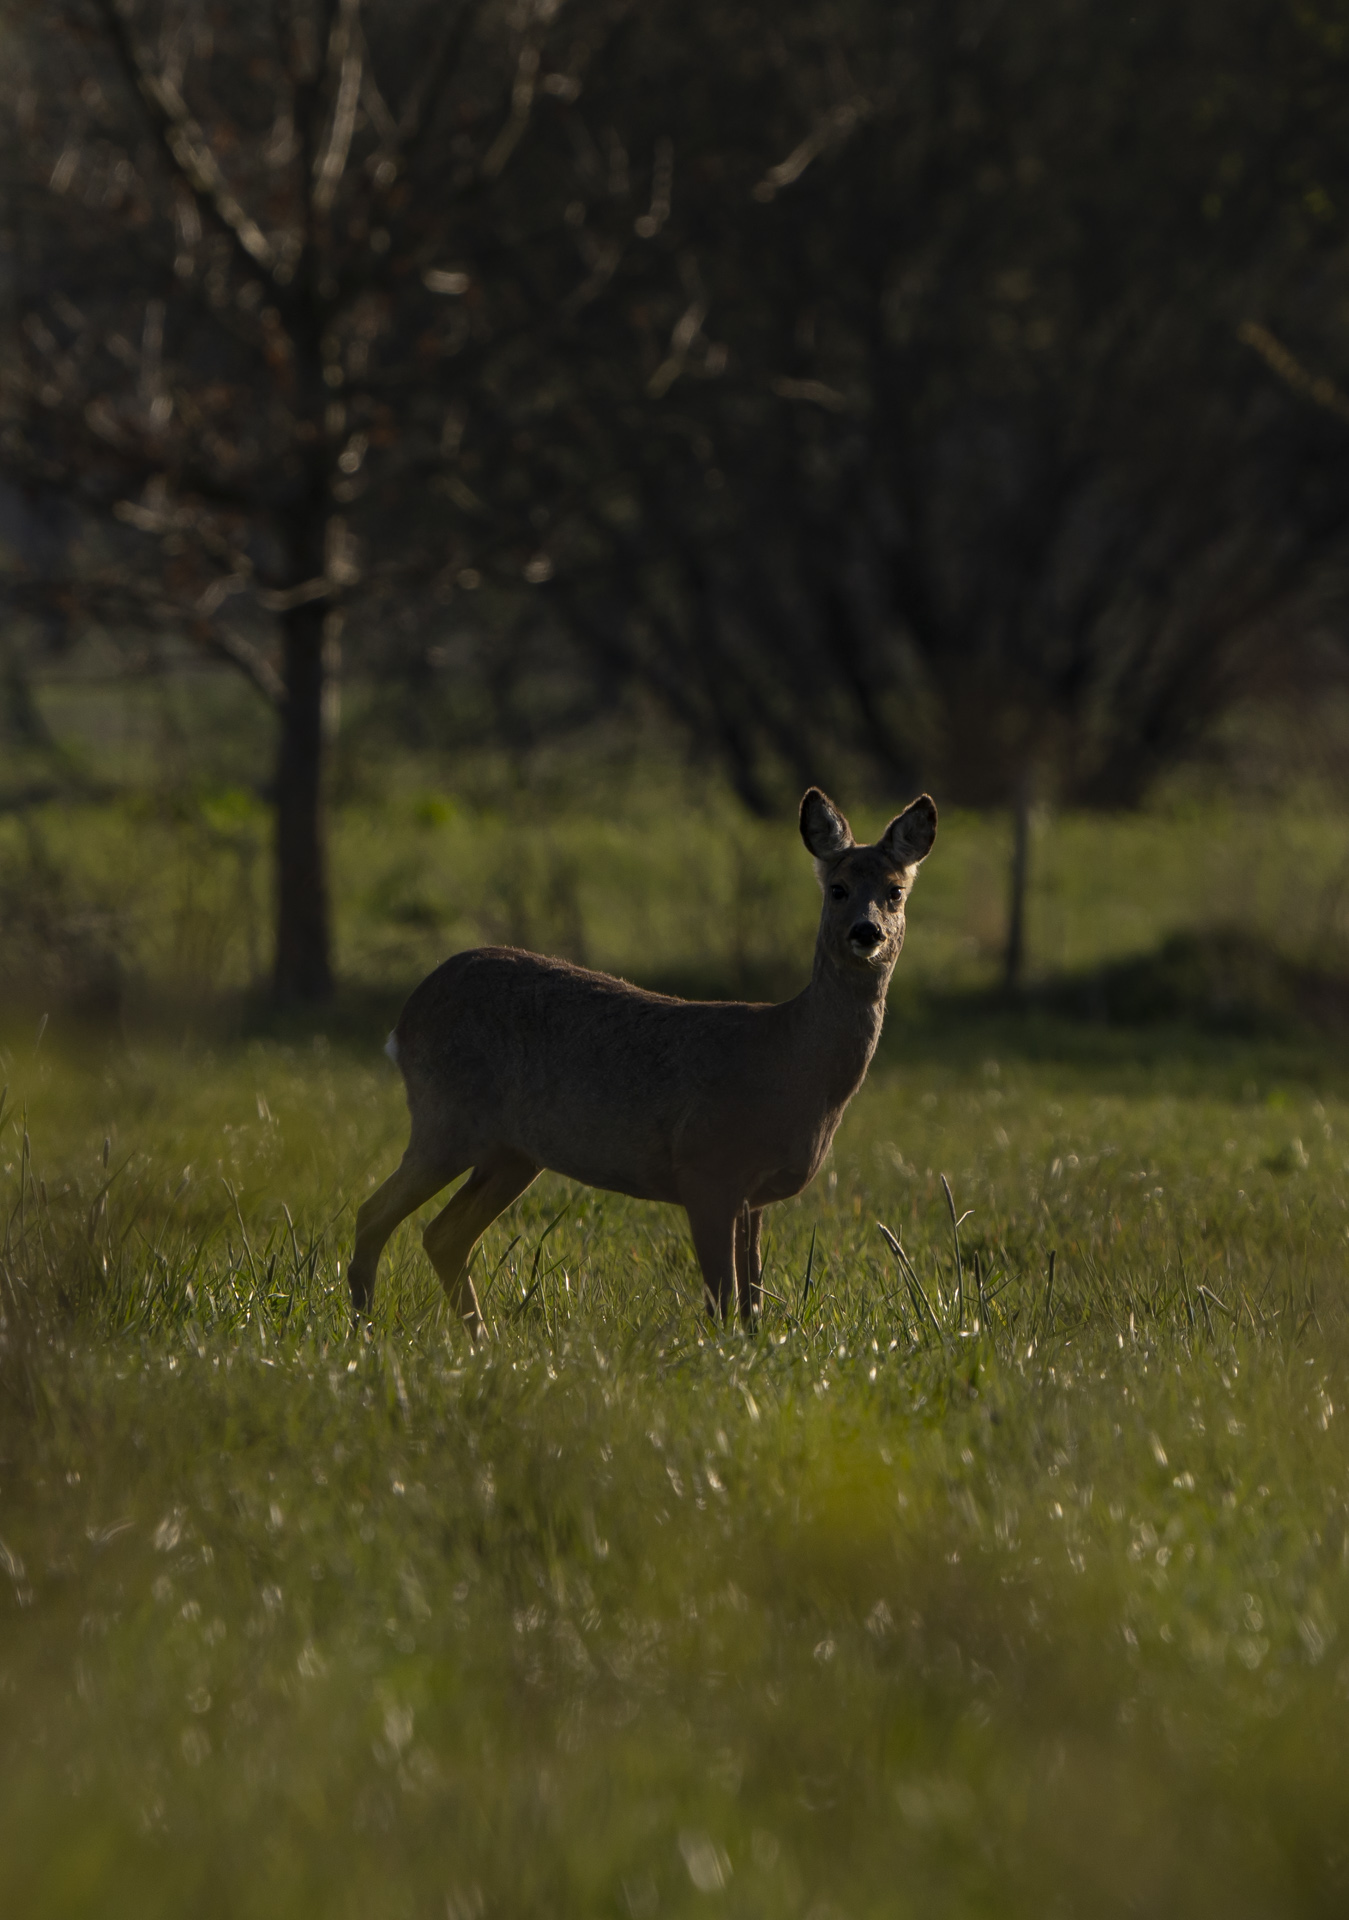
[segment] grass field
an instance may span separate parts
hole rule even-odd
[[[919,988],[986,979],[999,921],[1000,829],[956,819],[924,871],[883,1050],[816,1186],[768,1216],[765,1314],[753,1337],[708,1324],[682,1216],[544,1179],[486,1236],[477,1271],[494,1337],[475,1352],[447,1318],[410,1222],[386,1254],[372,1338],[351,1337],[343,1281],[353,1207],[402,1150],[404,1115],[375,1004],[436,952],[500,930],[666,980],[805,974],[814,888],[791,833],[709,813],[675,836],[656,807],[549,821],[548,854],[513,900],[502,874],[527,864],[529,823],[416,796],[340,820],[342,950],[367,994],[328,1036],[184,1013],[193,962],[173,946],[175,900],[226,926],[234,847],[207,860],[208,835],[251,832],[246,805],[211,818],[39,822],[51,898],[102,912],[130,980],[121,1031],[13,1019],[3,1049],[0,1443],[0,1913],[20,1915],[537,1915],[1334,1914],[1349,1901],[1349,1050],[1333,1035],[1095,1026],[927,996]],[[1249,909],[1309,952],[1331,923],[1349,827],[1308,814],[1252,824],[1217,803],[1210,811],[1044,830],[1035,910],[1041,966],[1089,966]],[[242,945],[212,984],[247,977]]]

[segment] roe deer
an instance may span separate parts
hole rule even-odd
[[[481,1233],[546,1168],[591,1186],[685,1207],[710,1302],[724,1316],[734,1288],[742,1320],[749,1323],[760,1301],[760,1221],[763,1205],[795,1195],[814,1177],[878,1044],[889,980],[904,939],[906,896],[936,833],[936,807],[926,794],[913,801],[873,845],[856,845],[845,817],[818,788],[809,789],[801,802],[800,827],[824,896],[810,985],[781,1004],[686,1002],[560,961],[504,947],[462,951],[429,975],[407,1000],[387,1048],[405,1078],[411,1138],[399,1168],[360,1207],[349,1275],[354,1315],[369,1311],[380,1253],[398,1223],[470,1167],[472,1174],[426,1230],[422,1241],[449,1297],[475,1334],[483,1323],[468,1264]]]

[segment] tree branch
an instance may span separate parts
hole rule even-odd
[[[274,280],[278,263],[276,250],[230,189],[198,123],[194,120],[177,88],[166,76],[155,74],[131,34],[129,0],[95,0],[121,67],[143,104],[152,129],[173,166],[203,210],[231,240],[250,271],[260,267]]]
[[[340,70],[328,139],[314,166],[313,204],[318,212],[327,212],[332,206],[348,161],[360,97],[363,66],[362,40],[358,30],[359,0],[341,0],[340,12],[333,28],[329,50],[329,64]]]
[[[508,118],[489,147],[480,164],[481,175],[490,182],[500,175],[523,135],[528,124],[534,101],[540,57],[538,40],[530,36],[521,49],[511,93],[511,104]]]
[[[752,190],[752,198],[761,203],[771,202],[782,188],[793,183],[831,146],[844,140],[870,109],[865,102],[842,103],[822,118],[809,135],[782,161],[769,169]]]
[[[286,695],[283,679],[264,652],[243,636],[214,622],[213,613],[236,584],[230,580],[216,582],[191,610],[175,604],[136,580],[105,574],[75,580],[67,576],[33,577],[7,582],[7,589],[16,603],[60,610],[66,617],[77,607],[90,617],[112,620],[133,620],[188,633],[197,646],[234,666],[274,708],[283,707]]]
[[[1345,423],[1349,423],[1349,397],[1327,375],[1314,375],[1267,329],[1256,322],[1245,321],[1237,329],[1238,339],[1258,353],[1275,375],[1294,391],[1309,399]]]
[[[242,636],[207,619],[201,619],[193,624],[193,637],[204,650],[232,664],[275,710],[279,711],[285,706],[286,690],[282,677],[265,654]]]
[[[423,81],[405,105],[399,120],[397,139],[390,157],[401,160],[405,168],[413,157],[431,121],[434,107],[446,82],[457,66],[476,16],[476,9],[471,0],[464,0],[457,9],[447,9],[447,16],[428,63]]]

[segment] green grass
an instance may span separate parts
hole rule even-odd
[[[352,1338],[343,1279],[353,1208],[401,1152],[406,1116],[373,1019],[359,1038],[181,1038],[180,1007],[156,1020],[142,1010],[117,1039],[12,1022],[0,1060],[0,1543],[0,1913],[20,1915],[743,1915],[1342,1914],[1349,1894],[1349,1076],[1342,1042],[1091,1027],[898,996],[880,1056],[814,1188],[766,1217],[766,1311],[753,1337],[709,1324],[682,1216],[543,1178],[485,1238],[477,1270],[493,1338],[475,1351],[447,1316],[411,1221],[385,1254],[371,1338]],[[804,971],[814,890],[787,833],[705,815],[678,831],[636,807],[621,820],[551,822],[590,957],[669,978],[769,965],[765,919]],[[344,947],[379,991],[491,913],[491,885],[526,826],[418,802],[342,819]],[[1047,828],[1039,914],[1056,898],[1075,965],[1155,940],[1244,867],[1240,820],[1217,853],[1206,817]],[[102,822],[45,823],[47,855],[72,898],[103,876],[135,905],[125,924],[171,980],[161,903],[209,874],[199,820],[150,819],[139,847],[113,807]],[[998,828],[959,819],[922,878],[905,967],[940,981],[976,934],[980,871],[998,875]],[[1161,875],[1153,901],[1101,925],[1104,871]],[[463,920],[399,916],[397,884],[463,906]],[[1342,824],[1297,828],[1332,875]],[[958,1268],[943,1174],[962,1220]]]
[[[807,978],[818,900],[791,820],[753,821],[721,785],[674,766],[654,751],[636,770],[600,766],[584,784],[559,772],[529,790],[489,765],[451,790],[435,762],[409,760],[374,794],[354,785],[331,811],[331,865],[337,968],[350,994],[396,1000],[449,951],[492,940],[558,953],[680,991],[787,994]],[[51,800],[0,813],[0,976],[37,1019],[114,982],[129,1028],[163,1028],[170,1007],[184,1026],[239,1032],[238,1000],[266,974],[271,891],[267,810],[227,756],[215,765],[202,745],[203,778],[165,790],[111,782],[95,801]],[[1344,970],[1349,953],[1349,814],[1310,788],[1280,807],[1216,794],[1120,817],[1049,812],[1034,823],[1027,951],[1032,983],[1154,952],[1172,935],[1235,927],[1297,961]],[[895,995],[900,1003],[931,990],[974,992],[997,980],[1004,936],[1009,838],[1006,821],[944,807],[937,854],[925,868]],[[858,835],[875,834],[894,809],[845,797]]]
[[[1348,1613],[1344,1294],[1349,1104],[1271,1050],[1192,1048],[1184,1062],[1018,1055],[1015,1029],[989,1027],[977,1062],[896,1031],[815,1190],[769,1217],[766,1315],[754,1339],[708,1326],[679,1217],[545,1179],[486,1239],[482,1269],[495,1338],[476,1353],[446,1318],[410,1227],[390,1249],[372,1341],[350,1338],[340,1273],[350,1206],[399,1150],[402,1108],[393,1074],[333,1051],[258,1045],[212,1061],[168,1053],[10,1062],[11,1097],[28,1100],[29,1159],[16,1120],[2,1136],[10,1222],[0,1518],[9,1586],[0,1643],[0,1908],[13,1913],[951,1913],[1343,1911]],[[963,1328],[942,1171],[962,1208]],[[906,1279],[875,1223],[897,1232],[915,1268]]]

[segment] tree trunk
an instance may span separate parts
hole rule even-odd
[[[56,743],[35,698],[16,643],[11,642],[4,655],[0,677],[3,705],[0,709],[0,739],[7,735],[19,744],[51,753],[55,750]],[[8,606],[0,604],[0,617],[8,622],[12,617]]]
[[[289,609],[283,617],[283,666],[286,694],[282,715],[275,785],[276,829],[276,934],[274,997],[278,1004],[322,1002],[332,995],[332,980],[322,793],[323,756],[324,606],[320,601]]]
[[[1013,823],[1013,844],[1010,874],[1008,924],[1004,963],[1004,989],[1009,995],[1016,994],[1021,987],[1025,955],[1025,930],[1028,881],[1031,808],[1031,781],[1028,773],[1018,777],[1012,801]]]

